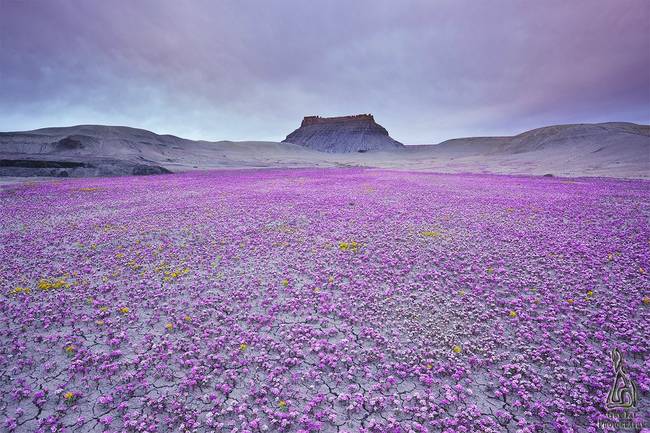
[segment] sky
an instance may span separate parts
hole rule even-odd
[[[407,144],[436,143],[452,137],[510,135],[550,124],[616,121],[650,122],[650,0],[482,0],[370,0],[257,0],[0,0],[0,132],[82,124],[126,125],[193,139],[218,140],[281,140],[299,125],[304,115],[334,116],[369,112],[396,139]]]

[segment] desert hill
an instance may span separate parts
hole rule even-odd
[[[299,128],[287,136],[283,142],[297,144],[317,151],[333,153],[341,153],[362,152],[384,150],[394,150],[404,146],[390,137],[387,130],[376,122],[371,114],[357,115],[325,118],[317,116],[308,116],[304,118]]]
[[[244,142],[221,141],[215,142],[189,140],[169,135],[160,135],[141,129],[117,126],[87,125],[41,129],[32,131],[0,133],[0,176],[106,176],[140,174],[152,174],[200,169],[269,167],[321,167],[354,166],[445,172],[474,172],[569,176],[597,176],[650,178],[650,126],[612,122],[597,124],[556,125],[540,128],[509,137],[477,137],[448,140],[436,145],[403,145],[364,152],[334,153],[318,151],[302,145],[285,142],[248,141]]]

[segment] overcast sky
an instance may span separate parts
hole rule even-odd
[[[506,135],[549,124],[612,121],[650,122],[650,0],[511,0],[388,1],[178,0],[0,0],[0,131],[81,124],[112,124],[132,126],[194,139],[281,140],[307,115],[335,116],[371,112],[394,138],[407,144],[430,143],[461,136]]]

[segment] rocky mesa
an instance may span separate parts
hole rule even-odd
[[[305,116],[300,127],[287,136],[284,142],[300,145],[318,151],[332,153],[344,153],[389,150],[404,147],[401,143],[390,137],[387,130],[376,122],[372,114],[361,114],[348,116],[334,117]]]

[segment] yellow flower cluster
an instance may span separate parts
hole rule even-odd
[[[134,260],[129,260],[131,261],[127,262],[127,266],[131,268],[131,269],[135,271],[139,270],[143,268],[143,265],[140,264],[136,262],[135,258]]]
[[[173,279],[175,279],[188,273],[189,273],[190,269],[188,267],[184,267],[186,268],[175,270],[177,271],[166,271],[164,272],[165,276],[163,279],[165,281],[169,281]]]
[[[437,231],[423,231],[419,233],[425,237],[432,237],[432,238],[441,236],[441,233]]]
[[[240,350],[242,351],[246,351],[248,347],[249,346],[245,343],[241,343],[239,347]]]
[[[173,323],[170,322],[166,324],[165,327],[168,331],[172,331],[174,326]]]
[[[66,281],[65,278],[59,278],[57,279],[43,279],[39,280],[38,287],[41,290],[46,291],[55,289],[59,289],[64,287],[69,289],[72,285]]]
[[[457,353],[461,353],[462,349],[460,345],[456,345],[454,346],[453,346],[452,350],[453,352],[459,354]]]
[[[351,251],[356,252],[360,246],[359,242],[354,241],[350,241],[352,242],[339,242],[338,246],[341,251]]]
[[[13,295],[22,294],[20,293],[27,295],[31,293],[31,289],[27,287],[17,287],[11,290],[10,290],[9,294]]]
[[[131,310],[127,307],[121,307],[119,310],[120,313],[124,314],[128,314],[130,311]]]
[[[513,310],[512,309],[509,313],[509,316],[512,318],[516,318],[517,316],[517,312]]]

